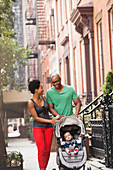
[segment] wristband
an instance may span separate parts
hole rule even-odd
[[[57,115],[56,118],[60,118],[60,115]]]

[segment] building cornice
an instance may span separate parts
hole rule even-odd
[[[113,0],[108,0],[107,5],[106,3],[107,10],[111,10],[109,9],[113,8]]]
[[[75,25],[75,29],[78,33],[83,34],[83,27],[86,26],[90,29],[88,30],[92,30],[92,23],[90,22],[93,22],[93,19],[90,18],[93,18],[93,4],[91,3],[87,4],[84,5],[80,6],[79,5],[76,9],[72,9],[74,10],[72,11],[70,19],[73,24]]]

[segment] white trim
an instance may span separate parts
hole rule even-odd
[[[76,77],[77,89],[77,93],[79,96],[80,92],[79,79],[79,71],[78,70],[80,69],[78,68],[79,66],[78,62],[79,64],[78,60],[77,51],[75,47],[75,65],[76,73]]]
[[[75,86],[74,82],[75,84],[74,79],[74,65],[73,62],[74,64],[73,59],[73,49],[72,38],[73,34],[72,36],[72,30],[71,32],[72,28],[72,24],[69,18],[70,18],[70,4],[69,0],[67,0],[67,11],[68,23],[69,33],[69,37],[70,51],[70,78],[71,86],[75,87]]]
[[[99,22],[98,23],[98,36],[99,48],[99,52],[100,66],[101,80],[101,85],[105,84],[104,83],[104,69],[103,56],[103,46],[102,42],[103,44],[102,33],[102,21],[101,21]]]
[[[83,41],[81,42],[81,46],[82,60],[83,74],[83,82],[84,92],[87,92],[86,88],[87,90],[86,85],[86,79],[87,75],[86,74],[86,70],[85,57],[85,46]]]

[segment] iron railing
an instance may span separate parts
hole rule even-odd
[[[111,101],[113,100],[109,100],[112,98],[108,98],[110,99],[106,101],[109,102],[111,103],[106,107],[102,107],[102,115],[103,131],[103,139],[105,154],[105,163],[106,167],[113,168],[113,105],[111,105],[110,104],[112,104]]]
[[[109,93],[111,94],[107,94],[103,96],[103,94],[102,94],[99,96],[89,104],[82,110],[80,111],[79,115],[82,115],[83,119],[83,122],[86,128],[87,124],[87,123],[84,117],[89,115],[88,123],[89,121],[92,129],[92,153],[94,157],[103,158],[105,157],[105,163],[106,167],[113,168],[113,92]],[[100,112],[101,118],[102,119],[98,119],[98,111]]]
[[[82,120],[86,128],[87,121],[85,121],[85,116],[89,115],[89,119],[97,119],[98,113],[98,111],[99,113],[102,106],[107,107],[112,103],[113,103],[113,99],[112,98],[113,92],[109,93],[111,94],[107,94],[103,96],[103,93],[100,95],[95,99],[79,112],[79,115],[82,115]]]

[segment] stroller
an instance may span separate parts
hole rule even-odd
[[[85,170],[85,165],[87,157],[86,153],[85,142],[85,131],[84,126],[82,122],[82,121],[77,118],[72,116],[67,116],[69,117],[64,117],[61,119],[59,121],[56,125],[56,134],[58,147],[57,158],[57,163],[59,167],[59,169],[70,170],[79,170],[82,166],[84,170]],[[74,155],[73,149],[71,155],[68,155],[65,151],[63,143],[64,141],[64,137],[63,137],[65,132],[68,132],[66,131],[70,132],[74,139],[77,140],[78,138],[78,140],[77,144],[78,144],[79,151],[77,155]],[[91,170],[90,166],[87,170]],[[80,138],[82,139],[80,141],[79,138]],[[78,136],[80,136],[81,133],[81,137]]]

